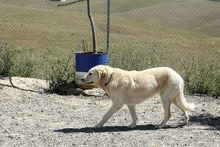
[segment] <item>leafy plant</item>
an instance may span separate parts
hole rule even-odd
[[[34,72],[34,68],[35,62],[32,58],[28,58],[22,57],[21,58],[19,62],[19,64],[14,64],[13,68],[11,72],[11,75],[25,77],[31,77],[32,73]]]
[[[134,44],[136,45],[129,45],[127,44],[122,47],[122,48],[115,50],[111,51],[110,55],[111,55],[110,61],[111,65],[115,67],[119,67],[128,70],[142,70],[148,68],[159,66],[161,66],[164,59],[162,50],[158,47],[154,45],[155,46],[150,47],[145,44],[146,45],[141,44],[143,45]]]
[[[218,63],[212,59],[196,59],[196,58],[192,56],[187,59],[181,60],[180,65],[181,63],[182,71],[182,75],[185,81],[185,86],[188,91],[189,92],[193,94],[195,93],[200,94],[207,94],[215,96],[219,96],[220,90],[219,86],[220,82],[220,67]]]
[[[31,56],[31,52],[26,56],[22,55],[22,53],[18,50],[15,49],[11,46],[4,42],[5,43],[1,43],[0,48],[0,75],[7,76],[17,76],[26,77],[30,77],[33,72],[34,67],[35,63],[34,59]],[[20,49],[23,50],[23,49],[24,48]]]
[[[14,54],[10,49],[7,43],[6,42],[2,42],[4,43],[1,43],[0,48],[0,75],[7,76],[11,75],[11,70],[14,64],[13,60],[14,56]]]
[[[64,60],[58,59],[56,63],[52,66],[51,67],[51,71],[52,71],[50,75],[48,75],[47,80],[49,84],[49,90],[52,92],[57,92],[59,86],[72,82],[74,79],[74,70],[72,62],[73,57],[74,56],[70,55],[67,60]]]

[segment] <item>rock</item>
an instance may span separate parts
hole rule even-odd
[[[78,89],[73,81],[72,83],[68,83],[60,86],[58,87],[57,92],[61,94],[72,95],[79,95],[83,93],[83,90],[79,88]]]

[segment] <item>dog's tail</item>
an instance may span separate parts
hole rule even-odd
[[[188,105],[187,110],[194,111],[195,109],[195,104],[194,103],[190,103],[190,105],[188,102]]]
[[[180,93],[176,98],[179,99],[177,101],[178,105],[179,105],[186,110],[190,111],[194,111],[195,109],[195,104],[193,103],[188,103],[185,98],[184,96],[185,95]]]

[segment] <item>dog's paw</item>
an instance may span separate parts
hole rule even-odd
[[[166,127],[166,125],[160,124],[161,125],[156,125],[155,128],[160,129],[162,129]]]
[[[99,129],[103,127],[103,125],[99,124],[98,124],[94,126],[95,129]]]
[[[135,128],[137,126],[135,122],[134,124],[131,124],[127,127],[132,129]]]

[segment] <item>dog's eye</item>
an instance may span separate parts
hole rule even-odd
[[[92,75],[91,71],[89,74],[90,75]]]

